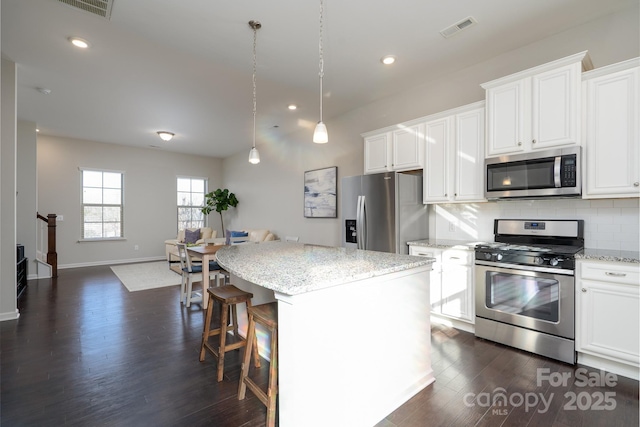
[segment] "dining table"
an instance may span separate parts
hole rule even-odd
[[[223,243],[214,242],[216,243],[206,245],[192,246],[186,248],[189,256],[197,257],[202,259],[202,306],[204,310],[208,307],[207,289],[210,283],[209,272],[209,262],[215,260],[215,255],[218,250],[226,245]]]

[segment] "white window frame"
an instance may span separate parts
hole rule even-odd
[[[80,197],[81,219],[80,242],[112,241],[117,240],[125,240],[124,204],[125,182],[125,175],[124,171],[95,168],[79,168],[80,174]],[[84,172],[92,172],[116,174],[120,174],[120,204],[91,203],[85,203],[84,198],[84,192],[85,188],[84,181]],[[102,237],[85,237],[85,207],[92,207],[90,206],[103,208],[120,207],[120,221],[104,221],[104,217],[101,222],[103,229]],[[116,236],[104,237],[104,224],[118,222],[120,225],[120,235]],[[101,186],[102,191],[110,188],[104,186],[104,180]],[[90,188],[99,188],[97,187],[87,187]]]
[[[198,226],[182,227],[181,225],[186,221],[181,221],[180,216],[180,210],[185,208],[190,209],[199,209],[204,206],[204,195],[206,195],[208,191],[208,178],[204,177],[190,176],[184,176],[180,175],[176,177],[176,221],[177,231],[186,228],[198,228],[207,227],[208,221],[208,216],[204,215],[203,214],[202,225]],[[200,180],[204,182],[203,200],[201,205],[181,205],[178,203],[180,191],[178,187],[178,181],[181,179],[186,180],[190,180],[190,190],[192,189],[192,180]],[[190,195],[195,192],[189,191]]]

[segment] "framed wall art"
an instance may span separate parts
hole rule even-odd
[[[337,218],[337,166],[308,171],[304,172],[304,216],[308,218]]]

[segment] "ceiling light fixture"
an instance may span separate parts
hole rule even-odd
[[[256,134],[256,114],[257,110],[256,89],[256,74],[257,68],[256,66],[257,62],[256,58],[257,58],[256,52],[257,30],[261,28],[261,22],[252,20],[248,24],[253,30],[253,143],[252,148],[250,151],[248,161],[252,164],[258,164],[260,161],[259,153],[255,146]]]
[[[169,141],[173,138],[175,134],[171,132],[165,131],[158,131],[157,133],[163,141]]]
[[[69,37],[68,40],[75,46],[82,49],[86,49],[90,47],[90,43],[86,40],[78,37]]]
[[[394,64],[397,58],[393,55],[387,55],[381,58],[381,62],[386,65],[389,65]]]
[[[295,110],[297,109],[297,105],[293,104],[289,104],[291,105],[288,105],[288,109],[291,110]]]
[[[319,70],[320,92],[320,120],[317,124],[314,131],[313,138],[314,143],[328,143],[328,134],[326,126],[323,122],[323,77],[324,73],[323,52],[323,0],[320,0],[320,16],[319,23],[320,21],[319,42]]]

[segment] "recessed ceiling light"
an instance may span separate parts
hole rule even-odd
[[[41,131],[37,128],[36,127],[36,132],[40,132]]]
[[[389,65],[394,64],[397,58],[393,55],[387,55],[381,58],[381,62],[386,65]]]
[[[165,131],[158,131],[157,133],[163,141],[170,141],[173,137],[175,134],[171,132]]]
[[[68,40],[75,46],[79,48],[85,49],[89,47],[90,47],[90,43],[86,40],[78,37],[69,37]]]
[[[288,109],[291,110],[295,110],[297,109],[297,105],[293,104],[289,104],[291,105],[288,105]]]

